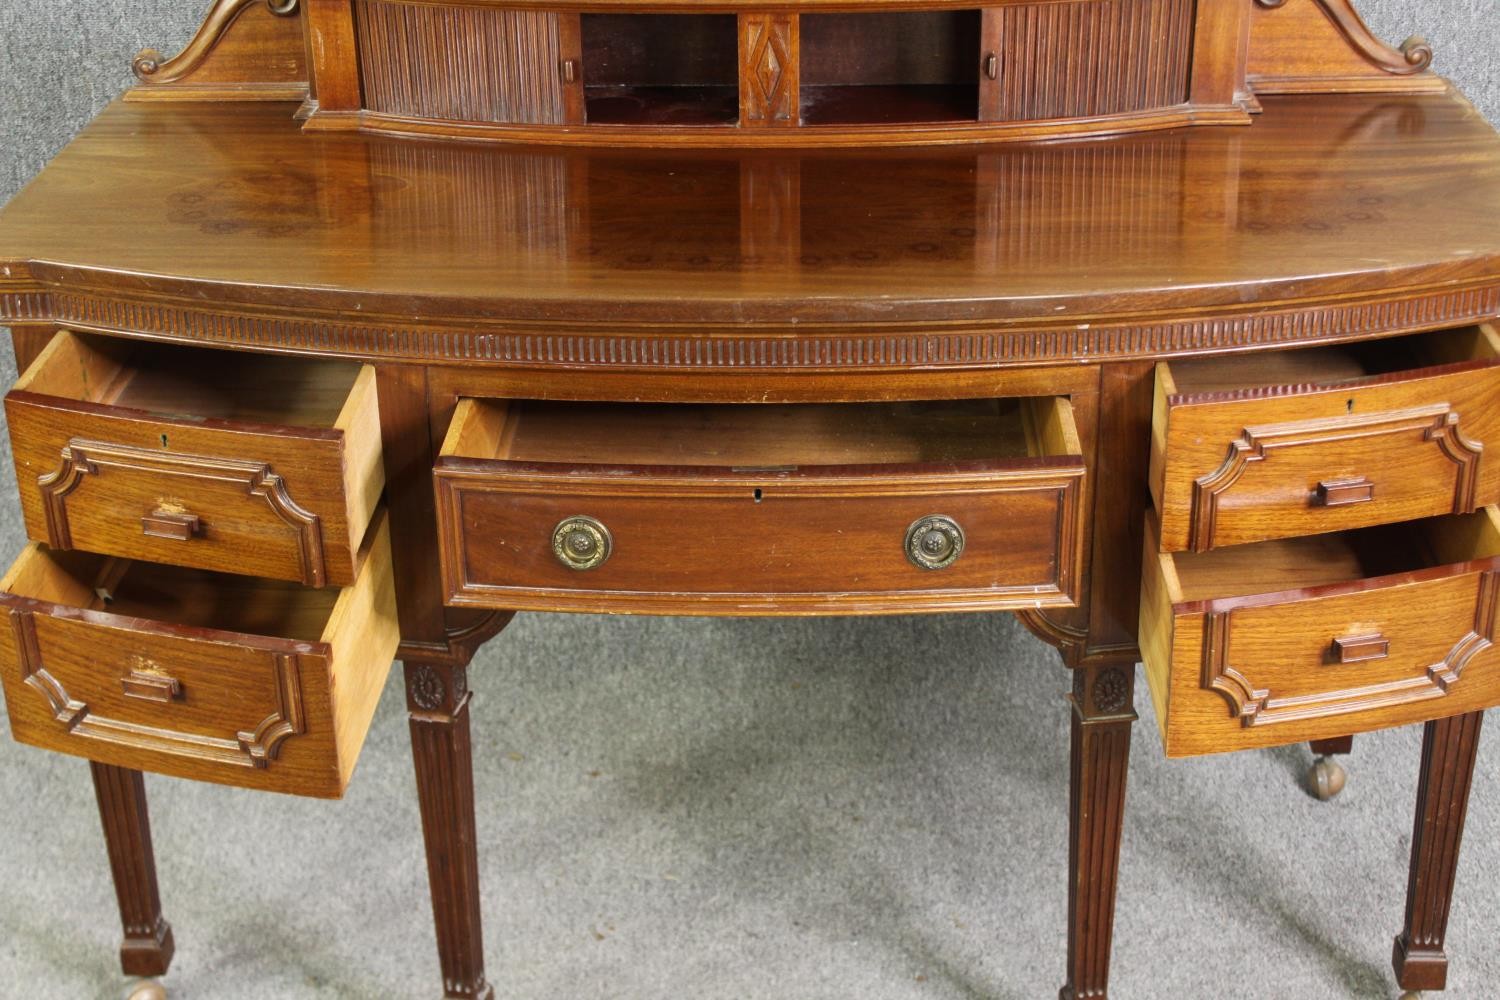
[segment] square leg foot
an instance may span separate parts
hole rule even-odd
[[[1392,962],[1398,983],[1404,991],[1441,991],[1445,989],[1448,967],[1448,959],[1442,949],[1421,949],[1410,945],[1404,937],[1397,937],[1394,944]]]
[[[121,968],[127,976],[146,978],[158,977],[166,974],[174,954],[175,946],[172,930],[167,921],[161,920],[153,930],[143,934],[131,934],[124,939],[120,950]]]
[[[475,982],[470,984],[459,983],[450,980],[445,983],[445,991],[444,1000],[495,1000],[495,992],[493,986],[482,977]]]

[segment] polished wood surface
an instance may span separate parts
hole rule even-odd
[[[1141,613],[1142,650],[1168,756],[1182,756],[1321,739],[1473,711],[1500,703],[1500,656],[1493,647],[1500,564],[1500,509],[1490,507],[1479,513],[1391,527],[1174,555],[1155,551],[1155,526],[1148,528],[1148,554]]]
[[[145,49],[134,58],[131,69],[142,85],[127,93],[130,100],[224,101],[304,100],[309,94],[309,68],[297,4],[283,0],[214,0],[204,23],[185,49],[169,58],[154,49]]]
[[[282,105],[113,105],[36,180],[0,213],[0,317],[227,346],[520,369],[814,372],[984,368],[1268,347],[1366,337],[1492,319],[1500,305],[1500,139],[1471,107],[1455,96],[1344,96],[1269,98],[1254,128],[1194,130],[1092,143],[896,152],[678,155],[475,147],[300,133]]]
[[[306,588],[299,585],[49,550],[34,542],[0,582],[0,603],[7,611],[12,631],[0,648],[0,664],[14,739],[126,768],[298,794],[337,798],[347,786],[399,640],[395,619],[388,532],[382,522],[371,535],[358,581],[343,590]]]
[[[1484,713],[1476,712],[1428,722],[1425,726],[1411,857],[1405,925],[1393,948],[1393,965],[1399,985],[1405,990],[1438,991],[1447,987],[1448,958],[1444,946]]]
[[[120,952],[122,971],[132,976],[160,976],[167,972],[175,952],[173,932],[162,912],[143,775],[138,771],[92,761],[90,765],[124,934]]]
[[[1500,444],[1500,340],[1489,326],[1337,348],[1280,352],[1255,358],[1213,358],[1158,365],[1151,485],[1165,551],[1197,550],[1409,520],[1450,512],[1465,513],[1500,500],[1500,464],[1482,460]]]
[[[1131,728],[1136,717],[1133,707],[1134,665],[1076,669],[1073,676],[1069,824],[1070,881],[1069,885],[1067,977],[1058,1000],[1101,1000],[1108,996],[1109,966],[1113,938],[1114,904],[1123,826]]]
[[[73,549],[302,582],[312,586],[351,584],[356,576],[358,552],[384,488],[374,370],[349,363],[306,364],[271,356],[242,357],[61,334],[54,339],[5,398],[27,533],[57,549]]]
[[[464,402],[458,410],[436,472],[444,574],[449,604],[517,609],[749,615],[861,613],[1073,605],[1077,596],[1083,461],[1070,406],[1060,398],[918,406],[656,407],[582,407]],[[601,565],[582,571],[561,562],[553,547],[553,527],[579,514],[595,518],[611,537],[612,553]],[[907,550],[912,527],[932,515],[954,519],[964,546],[951,566],[918,566]]]
[[[1347,0],[1151,2],[724,2],[217,0],[202,31],[179,57],[139,59],[140,88],[107,110],[0,214],[0,311],[28,373],[6,402],[33,543],[0,587],[13,627],[0,666],[16,738],[92,758],[127,934],[143,941],[142,972],[167,962],[140,770],[323,796],[343,791],[393,654],[402,659],[444,994],[486,1000],[467,664],[518,610],[816,614],[1011,608],[1073,668],[1066,1000],[1106,1000],[1138,652],[1173,756],[1314,740],[1407,723],[1429,724],[1406,926],[1396,960],[1402,983],[1436,983],[1478,714],[1500,700],[1493,644],[1500,523],[1491,452],[1500,262],[1500,137],[1430,69],[1430,47],[1375,40]],[[321,527],[322,566],[280,529],[297,510]],[[249,467],[282,481],[280,504],[244,506]],[[971,143],[1153,129],[1100,141]]]

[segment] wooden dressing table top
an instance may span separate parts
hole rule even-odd
[[[81,328],[199,341],[401,359],[529,366],[810,369],[993,365],[1222,349],[1464,322],[1500,313],[1500,137],[1458,95],[1268,97],[1253,127],[1188,129],[1103,140],[922,149],[770,153],[568,150],[302,133],[289,104],[113,104],[0,214],[0,319],[54,321]]]

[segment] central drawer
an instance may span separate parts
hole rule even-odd
[[[1078,587],[1084,462],[1067,398],[878,404],[699,405],[592,404],[461,400],[436,469],[442,569],[450,604],[511,609],[730,615],[821,614],[1030,608],[1073,605]]]

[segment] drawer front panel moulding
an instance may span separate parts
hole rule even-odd
[[[559,124],[566,120],[558,17],[557,13],[472,6],[440,6],[383,0],[364,0],[356,5],[361,69],[366,109],[395,116],[498,123]]]
[[[967,368],[1170,356],[1174,354],[1351,340],[1492,320],[1500,316],[1500,286],[1485,285],[1370,301],[1340,302],[1238,315],[1190,317],[1147,323],[1097,323],[1060,327],[979,328],[964,331],[938,325],[923,331],[904,326],[885,332],[821,335],[804,325],[795,339],[771,331],[712,336],[707,322],[675,334],[550,332],[486,333],[473,328],[417,327],[396,321],[360,323],[213,310],[179,302],[133,302],[122,296],[56,292],[0,293],[0,321],[54,323],[71,329],[244,348],[267,348],[373,360],[460,362],[532,369],[589,367],[616,370],[887,370],[920,367]]]

